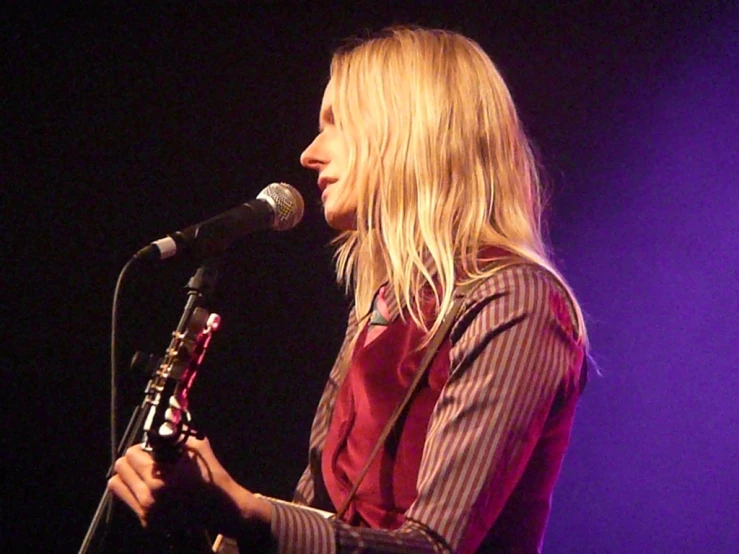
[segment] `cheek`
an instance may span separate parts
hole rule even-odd
[[[332,138],[331,144],[333,156],[333,160],[344,172],[348,169],[350,157],[350,150],[347,138],[342,132],[337,130],[336,134]]]
[[[342,142],[339,151],[339,157],[341,166],[344,171],[347,171],[349,167],[349,161],[350,157],[349,150],[348,146]]]

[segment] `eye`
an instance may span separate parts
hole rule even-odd
[[[331,106],[326,106],[321,112],[319,120],[319,132],[323,132],[326,126],[331,126],[335,125],[334,116],[333,111]]]

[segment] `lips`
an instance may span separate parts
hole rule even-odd
[[[336,182],[338,179],[326,177],[321,177],[318,181],[318,187],[322,193],[329,185],[330,185]]]

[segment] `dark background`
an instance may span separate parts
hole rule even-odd
[[[305,219],[295,231],[250,236],[225,255],[223,273],[211,306],[224,318],[195,386],[193,409],[223,462],[246,487],[287,498],[303,466],[312,412],[342,335],[346,304],[332,277],[330,234],[322,219],[315,176],[299,166],[297,157],[313,137],[331,52],[342,40],[396,22],[453,28],[480,42],[504,74],[549,173],[552,189],[550,233],[557,259],[588,312],[593,353],[601,368],[582,400],[571,447],[556,494],[545,549],[546,553],[736,552],[739,505],[736,315],[737,311],[739,182],[737,178],[739,16],[731,2],[599,2],[451,4],[319,3],[275,2],[157,4],[105,2],[42,10],[19,6],[3,14],[2,168],[4,332],[3,383],[3,551],[75,552],[103,489],[108,457],[108,424],[110,303],[118,271],[133,252],[156,238],[250,199],[272,181],[289,181],[301,190],[308,204]],[[195,266],[173,262],[138,269],[123,288],[120,362],[125,363],[135,349],[161,354],[185,304],[183,287]],[[141,551],[144,540],[125,513],[119,513],[116,528],[120,551]],[[143,381],[127,374],[120,377],[122,419],[140,399]]]

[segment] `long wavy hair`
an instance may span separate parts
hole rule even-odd
[[[572,298],[581,340],[587,337],[581,311],[572,292],[550,258],[542,236],[542,195],[537,159],[521,125],[508,88],[489,57],[477,43],[455,32],[394,26],[373,37],[348,44],[333,54],[329,86],[333,87],[333,112],[336,124],[348,138],[350,153],[348,180],[358,197],[356,230],[342,232],[335,241],[337,279],[353,294],[358,317],[368,313],[377,287],[389,281],[400,305],[430,338],[451,306],[455,285],[488,276],[479,254],[487,247],[496,246],[538,264],[554,274]],[[425,313],[422,289],[434,292],[435,317],[430,320]]]

